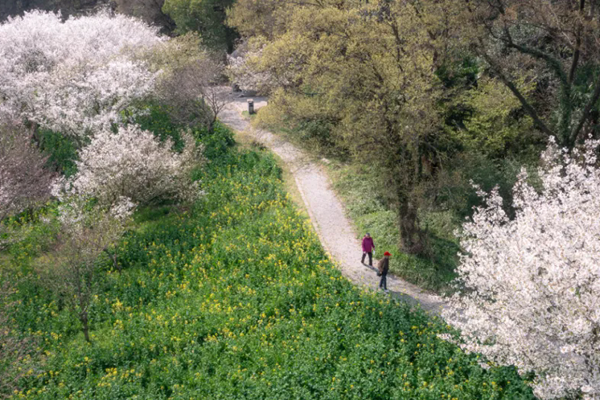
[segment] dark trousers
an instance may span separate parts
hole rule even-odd
[[[363,264],[365,260],[365,257],[368,253],[369,261],[369,266],[372,266],[372,252],[363,252],[362,258],[361,261]]]
[[[379,287],[385,290],[387,290],[387,281],[386,279],[387,273],[381,275],[381,278],[380,282]]]

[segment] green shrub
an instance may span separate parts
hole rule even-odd
[[[193,132],[198,141],[204,145],[204,154],[207,159],[213,161],[218,161],[227,154],[229,148],[235,144],[233,134],[226,126],[219,122],[214,125],[212,132],[205,128],[199,129],[195,129]]]
[[[76,161],[78,156],[76,143],[70,138],[60,133],[49,130],[40,130],[39,133],[40,143],[40,147],[43,152],[48,155],[48,161],[60,172],[67,177],[74,175],[77,171]]]
[[[3,270],[9,268],[13,271],[28,271],[31,260],[50,248],[48,247],[52,246],[58,232],[59,224],[57,218],[57,208],[58,204],[54,202],[37,209],[31,209],[9,218],[3,222],[4,226],[0,230],[0,243],[4,242],[8,243],[3,253],[5,265],[0,264]]]
[[[140,126],[144,130],[152,132],[163,141],[170,139],[173,143],[173,150],[177,151],[181,151],[185,144],[181,136],[181,130],[183,128],[172,122],[167,110],[161,105],[154,103],[146,104],[146,113],[136,117],[134,122]]]
[[[181,151],[185,144],[181,136],[181,131],[189,128],[178,125],[172,121],[167,111],[163,106],[151,103],[146,106],[147,112],[146,114],[136,117],[135,122],[140,125],[142,129],[151,131],[162,140],[171,139],[174,145],[174,150]],[[192,133],[199,143],[204,144],[204,156],[209,160],[217,160],[221,157],[226,155],[228,149],[234,145],[233,133],[218,121],[210,132],[206,127],[199,126],[191,128]]]

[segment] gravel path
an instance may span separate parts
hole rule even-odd
[[[315,229],[324,247],[336,262],[344,275],[356,284],[377,290],[379,280],[374,269],[364,266],[360,261],[362,254],[360,242],[351,222],[346,215],[342,204],[335,194],[325,171],[298,148],[274,134],[267,131],[252,128],[248,120],[241,115],[242,111],[247,110],[247,98],[233,98],[220,115],[220,120],[235,130],[249,134],[279,156],[287,164],[293,175]],[[439,315],[440,308],[444,306],[444,301],[439,297],[388,273],[387,286],[393,296],[397,296],[412,304],[418,304],[431,315]],[[255,110],[266,104],[266,99],[254,97]]]

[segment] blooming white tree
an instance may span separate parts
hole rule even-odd
[[[257,47],[256,45],[252,46],[247,42],[240,45],[232,54],[227,56],[228,67],[227,74],[231,81],[238,85],[240,89],[250,91],[257,91],[263,93],[268,93],[279,84],[285,84],[289,82],[276,82],[275,78],[266,66],[262,65],[260,61],[263,53],[263,48]]]
[[[102,131],[95,135],[90,144],[80,151],[77,163],[78,172],[67,181],[60,182],[55,189],[55,194],[63,190],[70,195],[76,195],[86,198],[95,197],[102,203],[110,206],[126,198],[137,204],[145,205],[166,199],[173,198],[183,201],[192,201],[200,195],[199,183],[191,181],[191,171],[202,160],[199,148],[190,134],[184,133],[185,149],[180,153],[176,153],[171,150],[172,142],[168,140],[162,143],[150,132],[142,130],[135,124],[120,128],[116,134],[109,130]]]
[[[157,73],[151,72],[143,61],[136,56],[139,51],[150,48],[162,40],[155,29],[135,19],[119,15],[112,16],[105,12],[96,15],[69,19],[63,22],[57,14],[35,11],[26,14],[22,17],[12,18],[0,25],[0,117],[7,114],[13,118],[27,119],[48,128],[76,138],[82,138],[96,130],[104,129],[121,121],[120,113],[136,101],[144,98],[152,92]]]
[[[464,349],[483,354],[497,363],[517,366],[520,372],[535,371],[536,378],[532,385],[537,396],[546,399],[581,393],[587,399],[600,399],[600,171],[595,167],[596,159],[594,151],[599,142],[589,141],[583,152],[575,151],[570,155],[551,144],[543,157],[546,165],[539,173],[543,189],[539,194],[528,182],[524,171],[514,189],[515,218],[509,219],[503,210],[501,198],[496,189],[486,196],[487,207],[477,208],[472,221],[464,224],[460,242],[466,251],[457,270],[463,291],[450,299],[451,308],[443,313],[447,321],[462,331]]]

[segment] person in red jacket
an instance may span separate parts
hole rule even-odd
[[[372,238],[368,232],[367,232],[363,238],[362,241],[362,249],[363,253],[361,261],[362,264],[364,264],[366,254],[369,258],[369,266],[373,267],[372,266],[372,257],[373,251],[375,248],[374,242]]]
[[[387,281],[386,277],[389,270],[389,259],[391,255],[390,253],[386,251],[383,258],[379,261],[378,266],[378,276],[381,276],[380,285],[379,283],[379,288],[385,290],[383,291],[388,292],[387,287]]]

